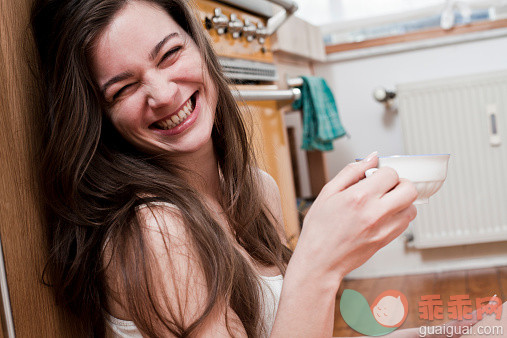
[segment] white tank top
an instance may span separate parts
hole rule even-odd
[[[262,292],[261,299],[262,304],[261,315],[264,319],[264,323],[266,330],[264,337],[269,337],[271,331],[274,324],[276,313],[278,307],[282,289],[283,279],[283,275],[273,276],[260,276],[261,294]],[[107,328],[107,337],[124,338],[142,338],[142,335],[133,322],[119,319],[112,316],[106,313],[105,316]]]

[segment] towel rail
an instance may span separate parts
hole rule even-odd
[[[286,81],[288,86],[291,87],[299,87],[303,85],[303,79],[301,77],[297,77],[295,78],[287,78]]]
[[[373,92],[373,96],[375,100],[381,103],[388,103],[396,97],[396,91],[392,90],[388,90],[383,87],[376,87]]]
[[[293,89],[281,90],[247,90],[233,91],[233,95],[235,99],[247,101],[266,101],[273,100],[278,101],[291,100],[295,100],[299,99],[301,95],[301,91],[297,88],[291,88]]]

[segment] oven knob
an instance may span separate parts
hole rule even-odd
[[[220,35],[224,34],[226,29],[228,26],[228,21],[227,17],[223,14],[220,8],[215,8],[214,11],[215,15],[212,18],[213,25],[217,31],[218,34]]]
[[[266,36],[267,36],[267,31],[265,27],[262,22],[259,22],[257,25],[256,35],[260,44],[264,44]]]
[[[230,18],[228,25],[228,29],[229,31],[235,39],[239,38],[243,28],[243,22],[239,19],[238,19],[236,14],[232,14],[231,13]]]
[[[249,42],[253,41],[256,33],[256,26],[252,23],[251,23],[249,19],[245,19],[245,23],[243,27],[243,34]]]

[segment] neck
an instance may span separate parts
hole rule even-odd
[[[215,200],[219,200],[219,180],[218,161],[213,147],[213,143],[210,137],[209,142],[195,152],[186,154],[180,154],[175,158],[183,167],[188,169],[185,174],[185,178],[189,183],[193,187],[200,193],[206,197],[211,198]]]

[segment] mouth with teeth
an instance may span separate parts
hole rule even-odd
[[[167,130],[175,128],[180,125],[187,120],[191,116],[194,111],[196,107],[196,98],[197,92],[195,92],[179,109],[177,112],[161,120],[155,122],[150,125],[150,129],[156,129]]]

